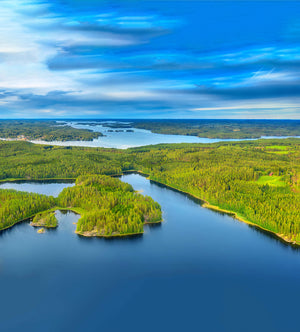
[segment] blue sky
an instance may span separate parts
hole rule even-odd
[[[52,1],[24,0],[2,0],[0,15],[0,118],[235,118],[300,119],[300,1],[231,1],[171,1],[121,0],[115,1],[93,0],[56,0]]]

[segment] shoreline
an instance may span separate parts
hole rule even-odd
[[[260,230],[267,232],[272,235],[290,245],[294,245],[300,247],[300,242],[294,241],[288,238],[288,236],[286,235],[274,232],[248,220],[241,216],[239,216],[237,212],[232,211],[223,209],[218,206],[210,204],[209,202],[195,195],[185,191],[159,181],[151,179],[150,175],[140,170],[126,170],[119,174],[114,174],[109,176],[116,177],[120,177],[127,174],[138,174],[145,177],[149,180],[153,182],[166,187],[170,189],[189,196],[190,197],[199,201],[201,206],[208,209],[218,212],[224,213],[230,216],[239,221],[249,225],[255,227]],[[60,180],[74,180],[74,178],[33,179],[26,179],[4,179],[0,180],[0,182],[27,181],[31,181]],[[145,232],[141,233],[119,234],[108,236],[99,236],[95,235],[89,236],[78,233],[75,231],[76,234],[86,237],[98,237],[109,238],[124,236],[130,236],[135,235],[142,234]],[[71,211],[77,214],[81,215],[80,211],[76,208],[62,208],[57,207],[47,210],[48,212],[55,210]],[[34,217],[37,213],[35,214],[18,221],[12,225],[2,229],[0,231],[1,232],[8,229],[21,222],[29,219]],[[163,220],[155,222],[145,222],[144,225],[151,224],[155,224],[163,222]],[[40,211],[39,213],[47,211]]]
[[[239,221],[254,227],[258,229],[269,233],[279,239],[290,245],[300,246],[300,242],[295,241],[288,238],[288,236],[283,234],[277,233],[261,226],[248,220],[241,216],[239,216],[237,212],[232,211],[223,209],[218,206],[210,204],[209,202],[195,195],[180,189],[171,186],[159,181],[151,179],[150,175],[145,173],[141,171],[127,171],[127,173],[137,173],[146,177],[151,181],[155,183],[159,184],[176,191],[187,195],[202,202],[201,206],[203,207],[214,211],[223,213],[228,215]]]
[[[86,232],[82,233],[75,230],[75,234],[88,238],[96,237],[97,238],[105,238],[110,239],[108,238],[123,237],[130,237],[135,236],[142,235],[144,234],[144,230],[143,232],[133,233],[123,234],[105,235],[99,235],[95,234],[91,231],[92,232]]]
[[[68,208],[60,207],[56,206],[47,210],[41,211],[17,221],[13,224],[2,229],[0,229],[0,232],[7,230],[18,224],[22,222],[28,221],[29,223],[30,219],[33,219],[37,214],[44,213],[48,213],[57,211],[70,211],[76,214],[82,216],[80,215],[84,213],[83,209],[75,207],[66,207]],[[92,231],[90,232],[86,232],[86,234],[79,232],[75,229],[75,234],[85,237],[94,237],[105,238],[124,237],[128,236],[128,237],[141,235],[144,234],[144,229],[143,232],[133,233],[120,234],[108,235],[89,235],[89,233],[93,233]],[[31,224],[33,223],[31,222],[28,224],[32,227],[56,228],[60,225],[48,227],[50,226],[48,226]],[[158,221],[150,222],[148,221],[143,223],[143,225],[147,225],[156,224],[162,223],[164,220],[162,219]]]
[[[142,232],[132,233],[121,234],[105,235],[100,235],[94,234],[96,233],[92,231],[88,232],[79,232],[75,230],[75,233],[81,236],[86,237],[93,238],[91,237],[105,238],[124,237],[129,237],[142,235],[146,232],[143,230]],[[152,222],[144,222],[143,225],[147,225],[156,224],[162,223],[164,221],[162,218],[161,220]]]
[[[204,203],[203,206],[204,207],[215,211],[224,213],[230,216],[239,221],[247,224],[269,233],[289,244],[300,246],[300,242],[290,240],[287,236],[283,234],[277,233],[252,222],[244,218],[237,213],[232,211],[226,210],[214,205],[212,205],[209,203]]]

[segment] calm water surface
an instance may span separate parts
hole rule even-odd
[[[57,212],[60,227],[40,235],[26,221],[0,234],[0,331],[185,331],[229,331],[274,331],[282,332],[299,331],[300,259],[300,251],[231,218],[206,209],[184,195],[152,183],[140,175],[123,175],[122,180],[131,184],[135,189],[151,196],[162,205],[165,222],[159,226],[145,227],[146,233],[142,236],[129,239],[117,239],[111,240],[82,238],[74,234],[75,224],[79,217],[72,212],[65,213]]]
[[[53,180],[49,181],[22,181],[6,182],[0,183],[0,189],[14,189],[14,190],[30,192],[41,194],[50,195],[57,197],[59,194],[64,188],[74,186],[75,184],[71,182],[72,181],[67,182],[64,180],[58,180],[54,182],[53,183]]]
[[[165,143],[211,143],[223,141],[239,141],[235,139],[218,139],[202,138],[194,136],[178,135],[170,135],[153,133],[148,130],[133,128],[110,128],[105,126],[105,122],[97,125],[84,124],[84,121],[77,122],[68,122],[69,126],[79,129],[88,129],[97,132],[102,132],[105,136],[100,137],[91,141],[67,141],[63,142],[59,141],[52,141],[51,143],[42,141],[32,141],[33,143],[53,145],[70,146],[100,147],[124,149],[141,146]],[[264,138],[288,138],[286,137],[281,137],[272,136],[268,137],[261,137]],[[129,129],[133,130],[133,132],[125,132]],[[116,132],[116,130],[123,130],[120,132]],[[109,122],[115,122],[114,120]]]

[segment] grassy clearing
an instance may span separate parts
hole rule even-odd
[[[289,146],[279,145],[274,145],[270,146],[266,146],[265,149],[267,153],[280,154],[282,155],[291,153],[295,152],[295,150],[291,150]]]
[[[280,145],[273,145],[271,146],[266,146],[265,148],[268,150],[288,150],[288,146]]]
[[[284,187],[286,186],[286,184],[283,180],[282,182],[282,176],[270,176],[266,175],[268,176],[260,176],[258,180],[255,182],[258,183],[260,185],[264,185],[268,184],[269,186]]]

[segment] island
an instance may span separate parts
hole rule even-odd
[[[35,215],[30,224],[31,226],[36,227],[55,228],[58,226],[57,218],[56,218],[54,210],[49,212],[45,212],[41,213]]]
[[[104,175],[89,175],[78,177],[74,187],[65,188],[56,199],[50,196],[27,193],[10,190],[0,190],[0,200],[2,204],[0,207],[0,230],[8,228],[21,221],[31,217],[32,218],[31,226],[47,228],[53,228],[57,227],[57,221],[54,210],[70,210],[82,215],[78,221],[76,229],[77,234],[88,237],[94,236],[103,237],[126,236],[140,234],[144,233],[143,225],[147,223],[157,223],[162,221],[162,214],[160,205],[154,201],[151,197],[142,195],[134,191],[131,185],[124,183],[118,179]]]
[[[144,233],[143,226],[146,223],[156,223],[162,221],[162,214],[160,205],[154,201],[151,197],[142,195],[134,191],[131,185],[124,183],[119,179],[103,175],[89,175],[78,177],[74,187],[65,188],[58,197],[58,205],[64,207],[82,215],[77,224],[76,233],[83,236],[94,236],[103,237],[124,236],[140,234]]]

